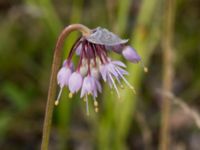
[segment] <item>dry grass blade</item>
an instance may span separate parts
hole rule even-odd
[[[190,108],[192,107],[190,106],[181,99],[176,97],[173,93],[164,91],[159,91],[159,93],[165,96],[169,99],[172,100],[172,104],[178,105],[178,106],[182,108],[184,112],[194,120],[197,127],[200,129],[200,115],[194,108]]]

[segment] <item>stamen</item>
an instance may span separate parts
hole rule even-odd
[[[110,73],[109,76],[112,82],[117,94],[119,99],[120,99],[120,95],[117,87],[114,80],[113,79]]]
[[[59,102],[63,88],[61,88],[59,92],[58,96],[55,102],[56,107],[59,103]]]
[[[86,113],[89,117],[89,109],[88,100],[88,96],[86,94],[85,98],[86,102]]]
[[[96,114],[97,113],[98,113],[99,110],[97,106],[95,109]]]
[[[126,79],[120,72],[117,68],[115,68],[118,73],[120,76],[124,81],[129,88],[136,94],[136,92],[134,88]]]
[[[116,77],[116,79],[119,85],[121,86],[122,85],[123,86],[120,80],[120,78]]]
[[[121,83],[120,87],[123,89],[124,89],[124,87]]]
[[[141,59],[141,64],[145,73],[149,72],[148,71],[148,68],[145,66],[144,65],[143,61]]]
[[[86,102],[86,97],[84,97],[83,101]]]
[[[73,93],[70,92],[68,96],[70,97],[68,98],[72,98],[73,97]]]
[[[147,73],[148,72],[148,68],[146,67],[144,67],[144,72]]]
[[[98,107],[98,103],[95,98],[94,102],[94,106],[97,107]]]
[[[55,102],[55,106],[57,106],[59,104],[59,100],[56,100]]]
[[[94,96],[94,100],[95,112],[97,113],[99,111],[98,106],[98,102]]]

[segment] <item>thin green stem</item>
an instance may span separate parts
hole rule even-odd
[[[163,55],[163,90],[169,92],[172,90],[173,74],[173,53],[172,46],[173,34],[174,14],[175,4],[175,0],[165,0],[164,19],[163,37],[162,41]],[[163,97],[162,109],[161,116],[161,123],[160,136],[161,138],[159,148],[161,150],[166,150],[170,149],[169,147],[170,139],[170,135],[169,137],[170,131],[169,124],[169,120],[171,108],[171,102],[168,97],[164,96]]]
[[[61,63],[61,52],[64,42],[64,41],[69,34],[73,31],[78,31],[82,32],[83,36],[88,36],[91,32],[92,31],[85,26],[80,24],[73,24],[68,26],[61,32],[61,33],[57,41],[54,53],[54,56],[52,65],[52,69],[51,74],[47,100],[45,116],[43,128],[43,134],[42,139],[41,150],[48,150],[49,140],[51,127],[53,111],[55,99],[56,89],[57,86],[56,81],[57,74]]]

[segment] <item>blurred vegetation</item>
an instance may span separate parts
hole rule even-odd
[[[0,0],[0,101],[0,150],[32,150],[39,149],[41,140],[42,128],[53,52],[57,38],[62,29],[66,26],[73,23],[81,23],[91,28],[95,28],[101,26],[109,29],[124,38],[129,38],[131,45],[137,49],[138,53],[142,56],[144,63],[150,69],[147,75],[140,66],[127,63],[127,68],[130,73],[128,79],[136,88],[137,92],[136,96],[127,88],[121,90],[122,101],[116,100],[116,95],[109,92],[107,85],[104,86],[103,94],[99,97],[100,107],[100,112],[95,114],[92,105],[90,118],[86,116],[84,103],[76,96],[72,99],[68,99],[68,91],[65,89],[61,102],[55,109],[50,145],[50,149],[55,150],[64,150],[68,149],[83,150],[97,149],[102,150],[116,150],[133,149],[140,150],[144,149],[148,150],[157,149],[159,141],[161,95],[157,93],[157,89],[161,89],[162,77],[162,60],[161,37],[162,33],[164,0],[105,0],[101,1],[95,0],[9,0]],[[174,67],[175,73],[173,84],[173,94],[181,98],[192,108],[200,111],[200,68],[200,44],[200,1],[196,0],[176,0],[176,8],[175,25],[173,46],[175,63]],[[170,150],[198,150],[200,146],[200,133],[194,122],[183,110],[176,106],[172,105],[172,111],[170,115],[171,139]],[[74,32],[65,42],[63,59],[67,54],[69,49],[79,34]],[[121,57],[114,55],[115,59],[122,59]]]

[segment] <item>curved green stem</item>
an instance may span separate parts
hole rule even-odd
[[[54,56],[52,65],[52,69],[51,74],[47,100],[45,116],[43,128],[43,134],[42,139],[41,150],[48,150],[49,141],[51,126],[53,112],[55,97],[57,84],[56,81],[57,74],[61,63],[61,52],[64,42],[64,41],[69,34],[73,31],[79,31],[84,35],[82,36],[87,36],[91,34],[91,30],[85,26],[80,24],[73,24],[68,26],[61,32],[61,33],[57,41],[54,53]]]

